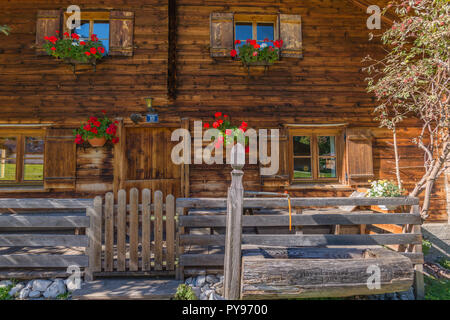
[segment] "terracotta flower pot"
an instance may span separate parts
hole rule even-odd
[[[104,137],[100,137],[102,138],[98,138],[88,139],[88,141],[92,147],[100,147],[104,146],[106,142],[106,138]]]

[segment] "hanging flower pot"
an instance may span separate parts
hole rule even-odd
[[[96,138],[88,139],[89,144],[93,147],[102,147],[104,146],[106,142],[106,138],[104,137],[99,137],[101,138]]]
[[[102,111],[105,117],[90,117],[89,120],[78,129],[74,130],[75,143],[79,145],[84,143],[87,140],[92,147],[100,147],[104,146],[107,141],[111,141],[114,144],[118,143],[120,138],[116,137],[118,121],[113,121],[106,116],[106,111]]]

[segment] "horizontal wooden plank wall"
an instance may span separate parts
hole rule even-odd
[[[367,13],[349,1],[313,0],[303,3],[296,1],[263,1],[241,0],[206,2],[202,0],[180,0],[176,2],[176,35],[171,46],[174,52],[169,53],[169,25],[168,2],[160,0],[105,0],[100,3],[95,0],[82,0],[77,3],[82,9],[115,9],[133,11],[135,15],[134,38],[134,55],[130,57],[108,57],[97,66],[97,72],[82,69],[76,77],[69,67],[47,56],[36,56],[34,48],[37,10],[64,8],[68,4],[61,2],[51,4],[38,0],[29,0],[24,2],[10,1],[2,4],[0,20],[11,27],[11,36],[1,36],[0,71],[3,85],[0,89],[0,123],[53,123],[70,128],[79,127],[80,121],[105,109],[112,117],[124,117],[128,126],[130,113],[147,111],[143,97],[152,96],[162,123],[179,123],[180,117],[210,121],[215,111],[226,111],[236,123],[245,120],[252,128],[277,128],[288,123],[330,123],[345,122],[352,126],[370,128],[374,136],[373,149],[375,179],[394,179],[392,138],[388,131],[377,128],[372,111],[376,103],[376,98],[366,93],[361,59],[369,53],[379,55],[383,52],[380,44],[376,41],[369,42],[366,25]],[[209,19],[211,11],[264,14],[288,13],[302,15],[303,59],[287,58],[275,63],[266,75],[257,71],[250,76],[240,63],[229,58],[211,59],[209,49],[210,34]],[[77,162],[77,179],[76,190],[68,193],[48,193],[47,197],[91,195],[111,190],[111,156],[108,151],[93,154],[91,150],[79,151]],[[189,169],[190,196],[199,197],[225,196],[229,180],[229,167],[193,165]],[[258,166],[247,168],[243,179],[246,190],[283,191],[287,188],[293,196],[348,196],[353,190],[349,187],[320,189],[313,187],[290,188],[287,179],[261,180]],[[398,131],[400,162],[405,188],[411,191],[413,182],[420,175],[423,155],[409,140],[418,132],[417,123],[408,119]],[[444,180],[440,178],[436,183],[433,194],[429,221],[447,221]],[[168,81],[168,55],[177,67],[169,69],[172,78]],[[16,196],[40,197],[38,193],[27,192]],[[168,82],[175,86],[170,88],[172,99],[168,99]],[[386,0],[372,1],[382,6]],[[0,192],[0,197],[10,197],[7,193]],[[143,185],[133,185],[139,188],[150,187]],[[381,26],[388,27],[384,20]]]
[[[148,189],[143,189],[141,193],[136,188],[132,188],[127,198],[127,191],[120,189],[116,201],[112,192],[106,194],[102,211],[103,230],[98,230],[97,238],[104,239],[101,254],[101,266],[94,275],[99,276],[150,275],[175,275],[175,199],[173,195],[167,195],[163,200],[163,193],[158,190],[153,193]],[[97,197],[97,201],[101,201],[101,197]]]
[[[90,67],[80,67],[76,77],[72,72],[71,67],[48,56],[36,56],[34,48],[37,10],[67,9],[68,4],[60,1],[52,2],[36,0],[3,3],[0,20],[11,27],[11,36],[2,38],[2,48],[3,52],[0,56],[0,71],[4,85],[0,89],[0,100],[2,107],[0,114],[1,122],[43,122],[74,123],[77,127],[81,119],[97,114],[104,108],[110,116],[128,116],[134,112],[146,112],[144,97],[149,96],[154,97],[154,106],[167,106],[167,84],[168,24],[167,1],[159,0],[136,1],[110,0],[103,1],[83,0],[76,2],[83,12],[90,9],[122,10],[133,11],[135,15],[134,36],[134,53],[132,57],[108,57],[97,65],[96,72]]]

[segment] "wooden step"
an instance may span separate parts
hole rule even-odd
[[[71,296],[75,300],[112,300],[116,299],[125,300],[135,299],[142,300],[168,300],[172,298],[176,292],[178,285],[182,283],[182,282],[172,279],[140,279],[135,278],[131,279],[105,279],[88,282],[83,283],[82,288],[74,291]]]

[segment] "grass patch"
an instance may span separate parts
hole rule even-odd
[[[197,300],[198,298],[195,294],[191,287],[185,284],[180,284],[177,289],[177,291],[174,297],[174,300]]]
[[[438,263],[444,268],[448,270],[450,270],[450,260],[444,257],[442,257],[442,258],[438,260]]]
[[[68,291],[66,291],[66,293],[58,295],[57,297],[56,295],[56,299],[61,300],[68,300],[68,299],[70,296],[70,292]]]
[[[424,275],[425,287],[425,300],[450,300],[450,280],[444,279],[437,279],[433,277]]]
[[[12,283],[11,285],[4,287],[0,288],[0,300],[11,300],[15,299],[13,297],[9,295],[9,291],[17,284],[17,281],[13,279],[11,279]]]

